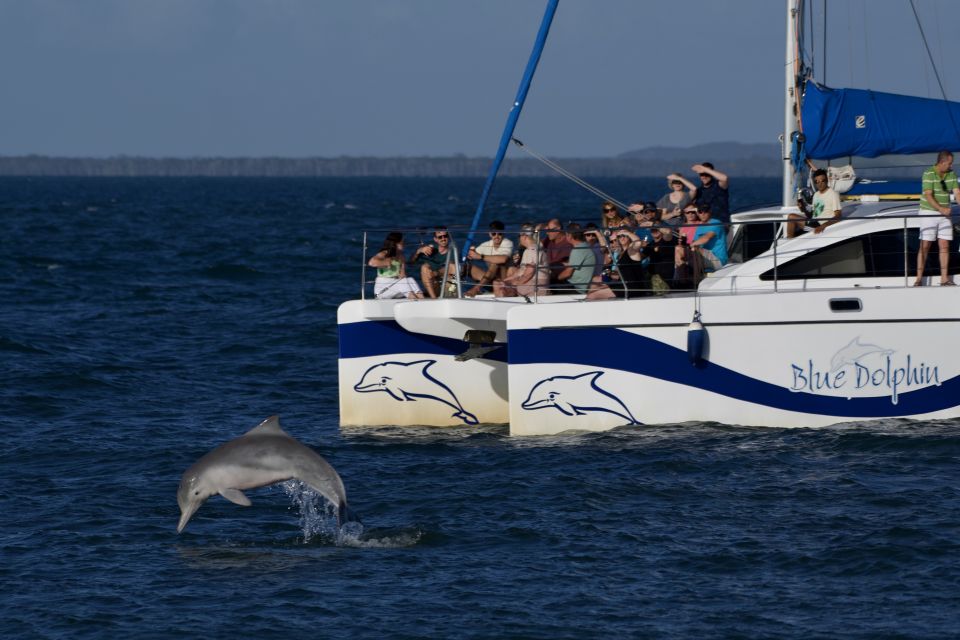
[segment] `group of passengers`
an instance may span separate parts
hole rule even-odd
[[[545,295],[552,293],[582,294],[591,299],[643,296],[673,288],[692,288],[703,271],[715,270],[727,262],[725,222],[729,219],[727,176],[708,163],[693,165],[701,180],[699,188],[677,172],[666,176],[671,190],[656,202],[634,203],[623,213],[611,202],[603,202],[600,225],[569,223],[566,228],[555,218],[544,224],[523,223],[518,234],[518,248],[505,234],[505,225],[499,221],[491,222],[486,240],[468,251],[461,275],[475,283],[463,294],[470,297],[489,291],[498,297]],[[375,297],[421,299],[425,295],[434,298],[456,293],[455,279],[460,266],[451,259],[450,233],[444,226],[435,228],[432,242],[422,244],[407,259],[403,251],[403,235],[392,231],[368,264],[378,270],[374,288]],[[418,268],[422,289],[407,273],[407,266]],[[441,291],[442,281],[447,280],[449,292]]]
[[[666,176],[671,190],[656,202],[633,203],[622,213],[613,202],[603,202],[600,225],[569,223],[566,228],[555,218],[544,224],[523,224],[518,237],[519,249],[505,234],[503,222],[492,222],[488,240],[469,250],[463,270],[452,258],[449,231],[437,226],[431,243],[420,245],[407,261],[403,253],[403,235],[392,231],[368,264],[378,269],[374,292],[378,298],[422,298],[456,294],[455,277],[471,278],[474,284],[464,295],[472,297],[489,290],[498,297],[575,293],[594,299],[648,295],[672,288],[693,288],[704,272],[714,271],[728,262],[726,226],[729,222],[728,177],[706,162],[692,167],[701,180],[698,187],[677,172]],[[949,275],[949,243],[953,237],[951,193],[960,201],[960,184],[952,167],[953,153],[941,150],[934,165],[923,173],[920,203],[920,242],[914,286],[924,286],[924,267],[933,245],[937,243],[941,286],[955,286]],[[803,198],[798,199],[800,214],[789,214],[784,234],[788,239],[808,230],[812,238],[841,219],[841,198],[829,184],[829,174],[808,160],[814,191],[809,208]],[[408,264],[418,267],[423,290],[406,270]],[[441,292],[442,281],[447,280],[448,292]]]

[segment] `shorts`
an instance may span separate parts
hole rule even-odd
[[[377,276],[374,287],[375,297],[381,299],[407,298],[409,294],[417,294],[422,292],[419,286],[411,277],[396,278]]]
[[[933,241],[937,239],[943,239],[949,241],[953,239],[953,227],[951,217],[940,215],[930,215],[936,213],[928,210],[920,209],[920,215],[927,216],[920,218],[920,239],[926,241]]]

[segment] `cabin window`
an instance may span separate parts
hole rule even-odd
[[[904,277],[904,241],[902,229],[893,229],[860,236],[825,247],[797,258],[778,266],[777,276],[780,280],[867,277]],[[914,276],[916,272],[916,257],[919,247],[919,232],[917,228],[907,229],[907,263],[908,275]],[[935,243],[928,256],[925,273],[935,275],[939,273],[937,250]],[[960,236],[951,243],[952,258],[949,270],[951,274],[960,273],[960,261],[956,257]],[[770,269],[759,277],[763,280],[774,280],[774,270]]]
[[[776,232],[782,223],[778,221],[765,224],[758,223],[739,225],[733,225],[732,229],[739,227],[739,232],[734,234],[732,244],[728,249],[729,261],[733,263],[743,263],[765,252],[772,246]]]

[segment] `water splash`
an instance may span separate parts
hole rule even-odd
[[[303,542],[307,543],[316,538],[331,540],[337,547],[370,548],[398,548],[414,546],[420,542],[424,535],[423,531],[418,528],[404,530],[376,531],[365,532],[364,525],[356,521],[345,522],[341,527],[337,526],[336,507],[307,485],[296,479],[292,479],[279,485],[291,499],[292,507],[299,509],[300,519],[299,523],[303,536]]]
[[[305,544],[317,536],[328,536],[338,541],[341,535],[337,523],[336,508],[321,495],[307,485],[296,479],[292,479],[280,484],[286,494],[291,498],[292,506],[299,510],[300,518],[299,522]]]

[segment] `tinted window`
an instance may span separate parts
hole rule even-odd
[[[755,257],[770,249],[773,243],[774,233],[782,222],[772,222],[770,223],[759,223],[739,225],[741,230],[736,235],[732,244],[728,249],[729,261],[735,263],[742,263]],[[736,224],[731,228],[736,228]]]
[[[777,277],[781,279],[903,276],[905,263],[903,230],[896,229],[878,232],[850,239],[818,250],[778,266]],[[910,276],[916,274],[916,257],[919,247],[919,229],[908,229],[906,264]],[[935,244],[929,253],[924,273],[936,275],[939,271],[937,250]],[[951,274],[960,273],[960,260],[954,255],[949,270]],[[772,269],[761,275],[762,280],[773,280],[774,273]],[[951,253],[956,254],[960,237],[951,243]]]

